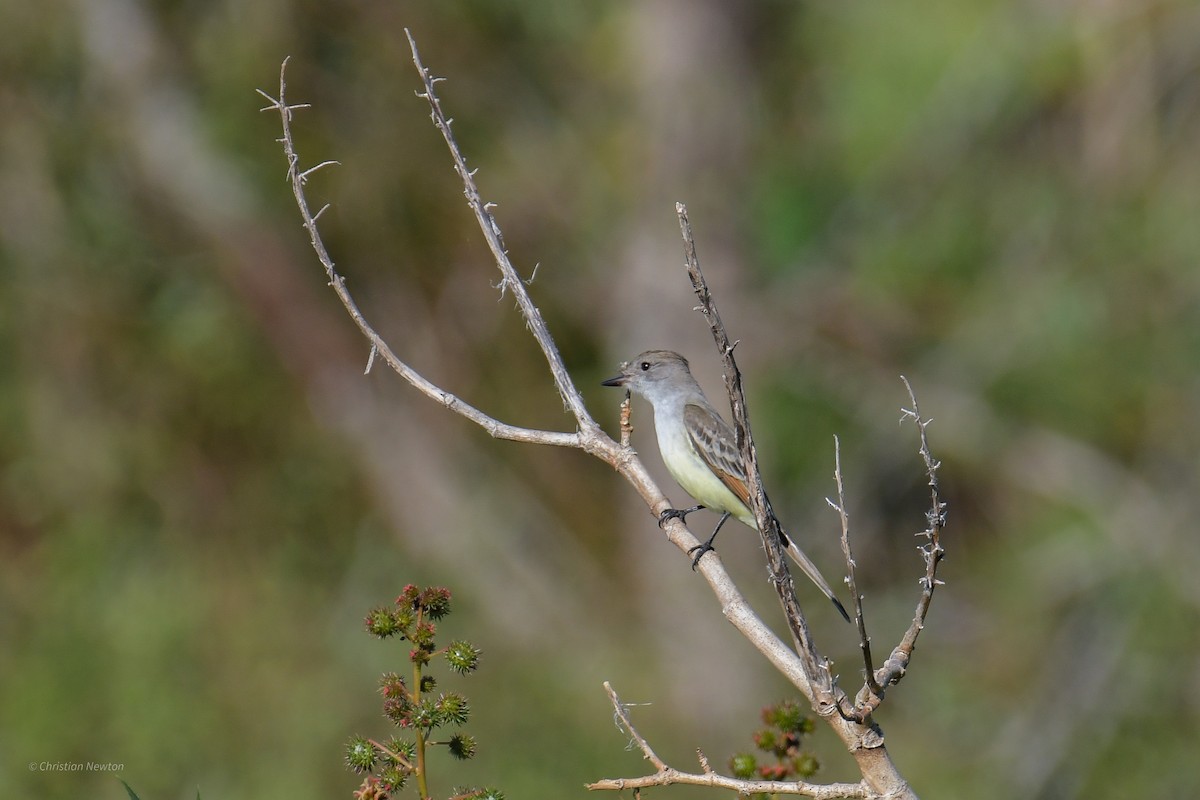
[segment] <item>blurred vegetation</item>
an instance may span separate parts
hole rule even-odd
[[[289,54],[291,97],[314,104],[296,122],[305,161],[341,160],[311,183],[328,243],[364,310],[401,355],[436,381],[504,420],[553,428],[568,425],[536,350],[497,281],[441,144],[419,100],[402,28],[410,26],[436,74],[457,133],[523,271],[540,264],[533,290],[597,416],[615,430],[617,397],[595,386],[622,359],[649,346],[685,350],[715,394],[716,363],[683,274],[673,201],[689,204],[704,267],[740,353],[774,504],[828,574],[838,563],[831,493],[832,435],[838,434],[876,644],[890,643],[912,611],[924,495],[913,430],[896,426],[904,373],[918,392],[950,505],[945,578],[911,672],[878,715],[897,765],[924,796],[1087,798],[1200,795],[1200,617],[1197,467],[1200,331],[1200,11],[1193,2],[921,2],[902,4],[470,2],[390,3],[91,1],[0,4],[0,482],[0,796],[123,797],[112,774],[30,769],[41,762],[115,762],[143,798],[346,797],[358,781],[341,763],[346,736],[379,721],[369,689],[388,663],[359,632],[361,609],[412,581],[453,584],[460,602],[453,627],[482,646],[488,678],[472,695],[479,751],[458,782],[502,784],[511,797],[584,795],[584,782],[643,770],[613,727],[600,681],[641,702],[635,721],[663,757],[686,769],[697,746],[720,764],[745,742],[744,719],[788,688],[731,632],[703,587],[610,470],[582,456],[497,442],[421,399],[380,368],[363,378],[367,351],[323,284],[286,190],[276,119],[257,112]],[[722,540],[721,554],[770,617],[757,548],[743,531]],[[854,640],[814,608],[816,633],[849,684],[858,671]],[[856,777],[819,726],[811,742],[826,779]],[[634,436],[658,470],[647,429]]]

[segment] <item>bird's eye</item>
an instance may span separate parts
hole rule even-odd
[[[647,371],[650,369],[650,362],[646,361],[644,361],[639,364],[642,371]]]

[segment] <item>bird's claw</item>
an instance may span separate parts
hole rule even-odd
[[[659,527],[663,528],[670,519],[678,519],[686,524],[686,516],[705,507],[701,505],[698,505],[690,508],[682,509],[668,508],[659,515],[658,522]]]
[[[689,555],[696,553],[692,561],[692,570],[695,571],[700,560],[705,554],[711,551],[715,551],[715,547],[709,542],[704,543],[690,548],[685,552]]]

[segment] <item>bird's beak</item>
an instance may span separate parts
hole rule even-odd
[[[626,386],[629,380],[628,370],[630,365],[628,361],[625,361],[620,364],[621,374],[618,375],[602,382],[600,385],[612,387],[622,387]]]

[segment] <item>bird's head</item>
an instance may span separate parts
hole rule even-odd
[[[651,397],[658,393],[680,385],[690,385],[693,381],[687,360],[676,352],[665,350],[650,350],[640,354],[630,361],[622,362],[619,375],[602,382],[603,386],[623,387],[644,397]]]

